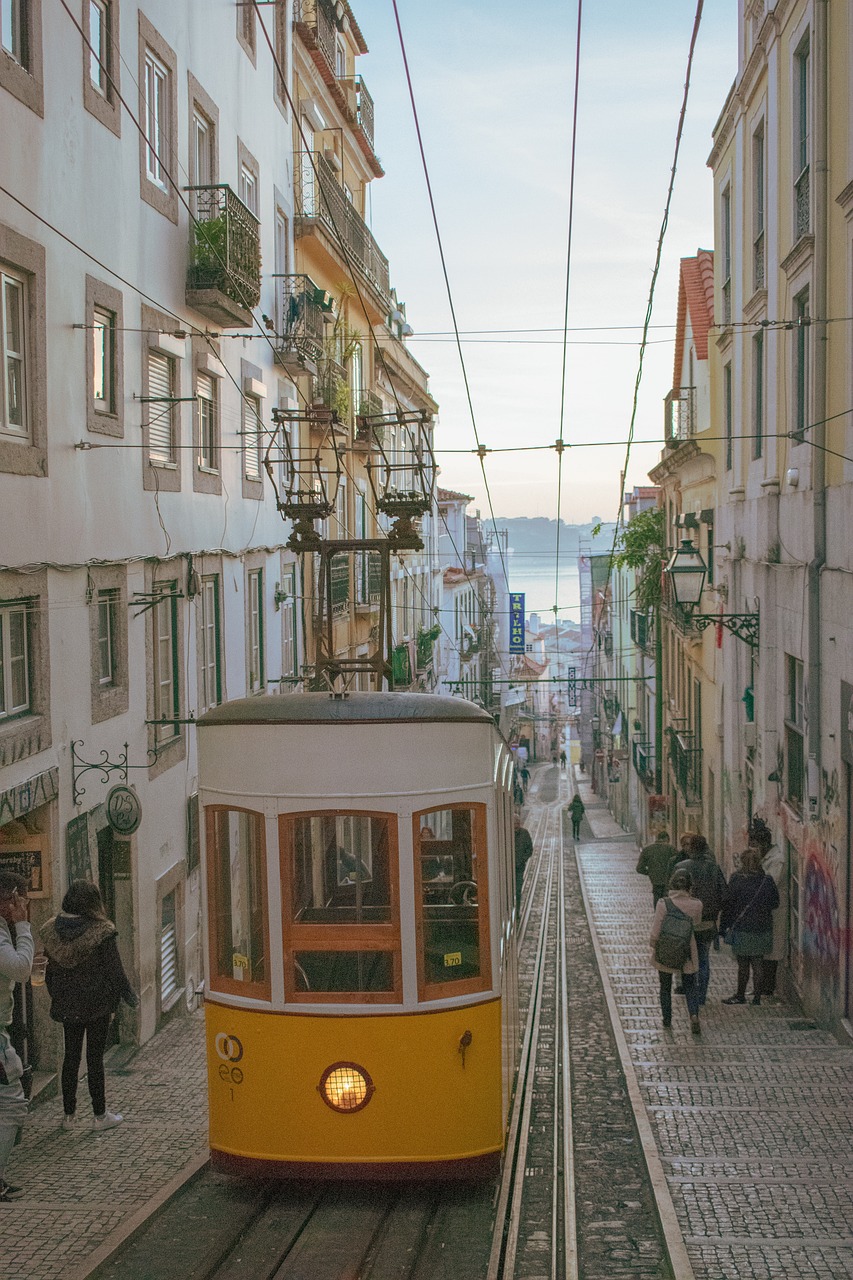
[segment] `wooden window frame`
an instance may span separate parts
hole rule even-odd
[[[412,834],[414,858],[415,909],[418,983],[418,1001],[423,1004],[465,995],[489,992],[492,988],[492,968],[489,893],[489,858],[487,812],[486,804],[477,800],[438,804],[412,815]],[[480,968],[480,976],[438,984],[426,982],[424,974],[424,959],[423,890],[420,852],[420,831],[423,824],[429,825],[428,815],[446,810],[469,811],[474,815],[472,861],[476,863],[478,892]]]
[[[270,1003],[272,998],[271,957],[270,952],[270,913],[266,827],[265,816],[262,812],[243,806],[224,804],[205,805],[205,856],[208,912],[208,958],[211,990],[222,994],[242,996]],[[267,960],[265,981],[261,982],[241,982],[219,973],[216,948],[219,895],[218,876],[212,874],[213,864],[217,849],[215,826],[215,815],[220,812],[246,813],[259,820],[261,837],[261,851],[264,949]]]
[[[293,810],[278,816],[280,877],[281,881],[285,1002],[297,1004],[401,1004],[403,998],[400,912],[398,816],[396,812],[349,809]],[[387,822],[388,837],[390,920],[386,923],[332,925],[294,923],[292,882],[294,821],[313,818],[329,819],[339,817],[364,817]],[[297,991],[295,981],[295,953],[309,950],[332,952],[382,952],[392,956],[393,990],[384,992],[327,992]]]

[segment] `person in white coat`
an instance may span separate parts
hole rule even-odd
[[[27,917],[28,908],[26,882],[22,876],[8,872],[0,872],[0,1203],[8,1201],[12,1193],[20,1188],[13,1187],[5,1181],[6,1165],[27,1113],[27,1103],[21,1084],[22,1064],[7,1031],[13,1015],[13,991],[16,983],[27,981],[31,974],[34,952],[32,933]],[[14,942],[10,925],[16,929]]]

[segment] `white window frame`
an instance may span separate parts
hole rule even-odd
[[[154,348],[149,348],[148,353],[149,370],[148,387],[149,396],[148,411],[149,462],[161,466],[176,466],[176,408],[175,391],[177,383],[177,362],[176,358]],[[172,399],[160,399],[151,396],[151,380],[150,373],[152,360],[165,362],[168,372],[168,382]],[[169,440],[168,449],[152,442],[152,422],[155,428],[155,434],[161,437],[164,433],[163,424],[168,424]]]
[[[263,599],[263,568],[248,572],[248,655],[247,686],[249,693],[259,693],[264,689],[265,683]]]
[[[244,473],[247,480],[262,480],[261,459],[261,438],[263,427],[262,404],[261,398],[247,392],[244,396]]]
[[[282,675],[294,677],[297,675],[297,608],[295,584],[296,576],[295,566],[282,570],[282,593],[284,597],[282,604]]]
[[[222,691],[221,676],[221,647],[219,605],[219,580],[217,575],[202,577],[200,599],[201,607],[199,625],[200,634],[201,690],[201,703],[203,712],[220,704]]]
[[[214,165],[213,160],[213,151],[215,132],[213,122],[194,104],[192,116],[192,140],[191,163],[192,169],[191,180],[194,186],[208,186],[213,184]]]
[[[27,53],[27,0],[0,0],[0,47],[21,66],[26,68],[28,64]]]
[[[89,12],[89,81],[93,89],[107,99],[109,98],[110,78],[112,69],[111,64],[112,29],[112,0],[88,0]]]
[[[180,734],[177,720],[180,715],[178,669],[177,582],[158,583],[154,590],[161,593],[152,610],[154,631],[152,652],[153,660],[154,720],[158,722],[154,726],[156,743],[170,742]]]
[[[144,86],[145,109],[143,122],[145,138],[146,174],[151,183],[167,191],[166,164],[168,159],[170,94],[171,90],[169,69],[147,45],[144,56],[145,81]]]
[[[17,602],[0,606],[0,722],[24,715],[32,710],[30,640],[28,618],[31,602]],[[15,683],[13,676],[14,666],[23,664],[23,685],[25,696],[22,702],[13,703],[13,690]],[[14,651],[12,641],[13,618],[17,620],[23,642],[19,652]]]
[[[218,380],[212,375],[198,372],[197,377],[196,391],[198,422],[198,453],[197,464],[199,469],[209,473],[219,474],[218,460],[219,393]]]
[[[115,313],[96,305],[93,312],[92,333],[93,370],[92,395],[96,411],[111,414],[115,413],[114,380],[116,322]]]
[[[110,687],[116,685],[117,661],[117,619],[116,612],[120,593],[114,588],[98,590],[97,597],[98,681],[101,688]]]
[[[239,196],[245,206],[257,217],[259,207],[258,174],[244,162],[240,167],[239,184]]]
[[[0,272],[0,343],[2,347],[2,364],[0,368],[0,391],[2,395],[2,405],[0,409],[0,434],[22,440],[30,440],[30,428],[28,404],[27,316],[28,290],[26,277],[3,268]],[[13,368],[17,370],[16,381],[19,387],[20,423],[12,423],[10,409],[10,373]],[[10,294],[18,299],[15,305],[18,329],[17,346],[12,340],[10,310]]]

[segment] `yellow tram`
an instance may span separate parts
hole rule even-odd
[[[237,700],[213,709],[198,721],[200,796],[204,812],[206,928],[206,1010],[211,1152],[216,1163],[232,1170],[285,1176],[398,1178],[490,1173],[500,1161],[518,1036],[510,753],[486,711],[462,699],[422,694],[355,693],[344,695],[313,693]]]

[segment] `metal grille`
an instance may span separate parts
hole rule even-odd
[[[259,220],[227,184],[209,186],[195,186],[187,189],[194,194],[197,220],[192,224],[188,286],[196,290],[217,289],[242,307],[252,309],[260,300],[260,245]]]

